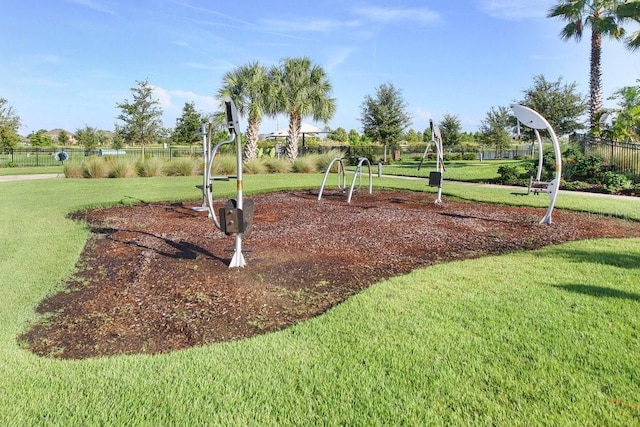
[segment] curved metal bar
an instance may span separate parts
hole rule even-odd
[[[523,124],[537,131],[538,130],[547,129],[553,144],[555,157],[555,167],[556,171],[554,180],[548,183],[545,191],[548,195],[550,202],[545,215],[539,223],[552,224],[552,212],[556,202],[561,179],[562,167],[562,157],[559,142],[553,129],[546,119],[534,110],[524,106],[512,103],[511,107],[518,120]]]
[[[213,179],[211,175],[212,166],[218,150],[221,146],[232,142],[235,140],[235,136],[232,132],[229,139],[217,143],[211,151],[209,156],[209,160],[206,167],[205,172],[204,186],[203,190],[206,195],[207,209],[208,207],[209,215],[213,221],[215,226],[219,229],[221,228],[220,223],[216,215],[213,200]]]
[[[319,191],[318,200],[321,200],[325,184],[326,184],[327,178],[333,166],[336,161],[338,162],[338,187],[344,191],[345,186],[346,182],[345,175],[345,169],[344,164],[341,157],[335,157],[329,164],[325,172],[323,180]],[[343,185],[344,186],[340,187],[340,179],[341,175],[343,179]]]
[[[440,185],[439,183],[436,199],[434,203],[438,204],[442,203],[442,178],[444,174],[445,169],[444,164],[442,139],[439,127],[433,120],[430,120],[430,125],[432,132],[432,141],[436,144],[437,157],[436,172],[440,172],[441,176]]]
[[[372,188],[373,184],[372,175],[371,165],[368,159],[364,157],[361,157],[355,170],[347,200],[347,203],[350,203],[352,196],[356,179],[356,177],[361,177],[361,168],[363,163],[366,162],[368,166],[369,174],[369,194],[372,194]]]
[[[535,136],[536,136],[539,153],[538,165],[536,177],[536,181],[540,181],[541,180],[541,176],[543,165],[543,147],[541,138],[538,130],[534,129]]]

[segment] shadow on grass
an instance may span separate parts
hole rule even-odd
[[[640,255],[620,252],[588,251],[574,250],[558,248],[552,251],[552,256],[557,256],[577,262],[583,263],[583,262],[607,265],[629,269],[640,269]]]
[[[614,298],[631,300],[636,301],[640,301],[640,294],[628,292],[606,287],[580,284],[567,284],[563,285],[553,285],[553,287],[570,292],[579,293],[596,297]]]

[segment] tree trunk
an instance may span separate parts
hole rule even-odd
[[[595,30],[592,30],[591,42],[590,65],[590,78],[589,82],[590,94],[589,117],[590,121],[590,129],[593,130],[598,128],[598,122],[602,109],[602,100],[601,63],[602,41],[602,35]]]
[[[298,144],[299,134],[301,127],[301,118],[296,114],[291,114],[289,118],[289,122],[288,133],[286,140],[286,144],[285,153],[286,157],[291,161],[296,161],[298,154]]]
[[[257,158],[258,144],[258,132],[260,121],[250,117],[247,129],[246,136],[247,141],[244,150],[244,160],[253,160]]]

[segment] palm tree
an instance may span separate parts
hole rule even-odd
[[[590,128],[595,131],[602,111],[602,98],[601,63],[602,43],[603,37],[608,37],[619,41],[625,37],[625,30],[622,25],[628,20],[638,20],[640,10],[636,1],[628,2],[621,0],[561,0],[558,4],[550,9],[547,16],[551,18],[558,18],[567,23],[559,35],[565,40],[572,39],[581,40],[585,28],[591,28],[590,78],[589,82],[590,92],[590,103],[589,110]],[[640,46],[640,36],[635,33],[627,39],[627,45],[633,49]]]
[[[334,114],[336,106],[335,99],[330,97],[332,86],[324,70],[319,65],[313,65],[307,57],[299,58],[286,58],[282,60],[279,66],[272,68],[271,73],[277,93],[277,97],[273,99],[273,103],[269,108],[269,112],[289,114],[289,125],[286,143],[286,157],[292,161],[296,159],[298,154],[298,141],[303,118],[311,116],[314,121],[321,120],[326,123]]]
[[[218,96],[223,99],[228,96],[233,100],[240,115],[247,117],[246,144],[244,150],[244,158],[250,160],[257,158],[259,128],[265,111],[266,101],[269,96],[270,90],[270,80],[266,68],[257,62],[252,62],[226,73],[223,77],[223,85],[218,92]]]
[[[640,1],[626,1],[618,6],[617,12],[619,17],[626,21],[629,20],[637,22],[635,23],[640,23]],[[634,32],[627,38],[626,42],[628,49],[635,50],[640,48],[640,30]]]

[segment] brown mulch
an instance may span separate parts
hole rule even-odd
[[[253,196],[255,209],[252,233],[242,239],[247,267],[228,268],[235,238],[219,231],[205,213],[192,209],[197,203],[160,203],[92,210],[75,214],[71,217],[86,221],[94,231],[78,262],[78,271],[64,291],[43,301],[37,312],[47,314],[22,337],[34,354],[72,359],[121,354],[160,353],[211,343],[240,339],[282,329],[319,314],[378,281],[437,263],[531,249],[562,242],[601,237],[640,237],[640,224],[596,215],[555,210],[551,226],[538,224],[546,209],[481,204],[448,199],[436,205],[432,194],[402,191],[357,192],[349,205],[343,192],[326,192],[318,202],[317,191],[290,191]]]

